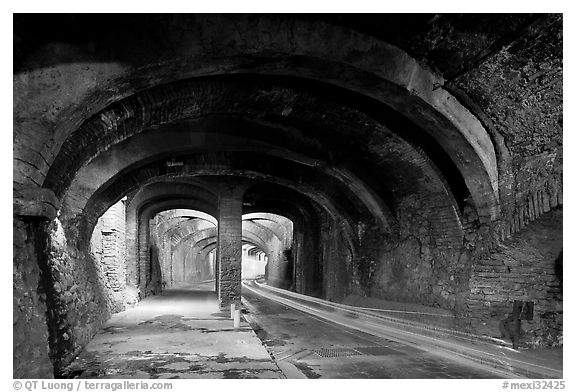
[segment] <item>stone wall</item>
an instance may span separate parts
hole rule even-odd
[[[91,253],[79,245],[73,223],[67,232],[57,217],[48,223],[41,224],[34,230],[30,224],[24,224],[15,219],[14,244],[15,249],[14,268],[14,312],[15,344],[14,351],[15,375],[30,377],[36,374],[40,377],[59,376],[64,367],[79,353],[112,314],[124,308],[125,267],[123,261],[125,250],[124,239],[124,207],[121,201],[101,218],[90,241],[92,249]],[[24,311],[25,304],[29,309]]]
[[[210,267],[208,257],[200,258],[200,253],[197,249],[192,247],[192,244],[188,244],[188,251],[184,253],[184,262],[186,266],[186,282],[195,283],[211,279],[213,278],[213,271]]]
[[[127,295],[126,284],[126,231],[125,204],[122,200],[109,208],[105,214],[100,217],[94,229],[91,239],[91,253],[95,261],[96,268],[101,284],[105,289],[106,294],[107,306],[111,313],[115,313],[124,310],[126,306],[134,304],[137,300],[133,296]]]
[[[341,221],[334,219],[326,219],[320,236],[321,240],[321,250],[323,278],[323,296],[328,300],[338,302],[342,301],[345,297],[351,293],[353,280],[352,257],[349,243],[344,234],[344,229]]]
[[[174,284],[173,269],[173,262],[172,257],[173,257],[171,241],[165,236],[161,236],[163,237],[158,239],[158,255],[160,262],[161,267],[162,265],[163,287],[165,281],[165,287],[170,287]]]
[[[532,222],[508,241],[498,243],[493,241],[493,231],[485,225],[479,225],[474,216],[465,216],[465,241],[460,248],[446,248],[430,246],[414,235],[398,240],[379,232],[377,228],[366,229],[361,239],[358,253],[354,259],[354,273],[339,283],[333,272],[334,266],[326,265],[324,269],[327,287],[338,286],[343,292],[349,280],[353,280],[352,293],[366,297],[431,306],[451,310],[459,317],[458,325],[470,332],[492,336],[499,336],[499,322],[511,313],[514,300],[534,301],[534,320],[523,322],[526,344],[533,346],[562,345],[563,313],[562,288],[562,207],[557,207]],[[341,265],[345,260],[345,255],[337,253],[331,255],[339,258]],[[325,237],[325,241],[334,243],[334,238]]]
[[[14,219],[13,224],[13,357],[13,378],[52,378],[54,374],[54,369],[49,357],[48,328],[46,321],[47,308],[46,301],[46,292],[42,278],[42,271],[35,247],[35,232],[38,228],[38,223],[24,222],[18,219]]]
[[[48,311],[47,319],[49,328],[51,357],[56,375],[73,359],[92,338],[110,316],[110,309],[107,295],[93,258],[89,253],[79,251],[72,239],[67,239],[63,228],[59,220],[55,218],[46,229],[47,238],[39,240],[39,246],[46,246],[41,256],[46,259],[46,280]]]
[[[265,244],[269,247],[265,250],[268,257],[268,261],[266,267],[268,283],[273,286],[286,289],[290,287],[292,279],[291,261],[287,259],[287,250],[282,243],[274,237]]]
[[[375,235],[375,230],[370,234],[364,237],[358,257],[354,259],[355,268],[357,276],[353,291],[358,294],[390,301],[399,301],[444,308],[458,312],[462,310],[468,291],[467,285],[472,264],[472,254],[464,248],[438,248],[422,242],[419,238],[412,236],[397,240]]]
[[[514,179],[507,186],[511,188],[513,197],[510,203],[502,205],[502,222],[500,226],[502,240],[508,239],[514,234],[525,228],[528,224],[552,209],[563,204],[563,161],[562,150],[551,153],[543,153],[525,158],[519,157],[514,158]]]
[[[487,257],[479,259],[474,266],[470,283],[470,295],[467,301],[468,315],[472,326],[477,332],[491,336],[499,336],[498,323],[511,313],[514,300],[534,301],[534,320],[522,322],[526,343],[533,346],[542,345],[558,346],[562,344],[563,310],[563,298],[562,287],[563,283],[562,260],[563,239],[562,226],[562,208],[557,208],[544,215],[507,241],[503,243],[498,250]]]
[[[440,202],[433,198],[422,200],[414,196],[405,199],[398,207],[399,233],[386,233],[376,224],[361,224],[357,225],[358,237],[357,251],[353,262],[356,275],[353,292],[358,294],[390,301],[398,301],[443,308],[457,312],[463,311],[465,300],[469,290],[468,285],[472,263],[476,253],[481,252],[485,249],[483,243],[486,239],[481,235],[471,238],[465,238],[466,229],[461,222],[467,223],[466,218],[459,218],[452,209],[452,215],[447,214],[446,202]],[[476,234],[485,229],[479,225],[477,215],[470,218],[475,223],[474,232]],[[437,230],[443,225],[447,228],[443,233]],[[437,211],[433,208],[435,201],[439,203]],[[432,221],[438,222],[433,226]]]
[[[172,277],[173,285],[179,285],[185,283],[186,273],[186,265],[184,262],[186,252],[188,249],[184,246],[179,246],[174,248],[172,255]]]
[[[460,249],[438,249],[423,245],[416,237],[409,237],[399,242],[390,250],[383,253],[380,257],[379,263],[375,266],[369,293],[372,296],[393,301],[401,301],[441,307],[447,309],[456,309],[458,300],[462,298],[461,284],[469,278],[470,258]]]
[[[306,215],[302,221],[294,226],[294,243],[292,248],[296,266],[296,275],[295,290],[299,293],[312,296],[320,297],[322,292],[321,261],[320,255],[317,250],[320,242],[320,232],[317,226],[320,222]]]
[[[160,283],[159,290],[168,287],[172,286],[173,282],[172,271],[172,259],[171,242],[165,234],[166,232],[166,227],[161,231],[162,224],[166,217],[166,213],[159,213],[154,216],[149,226],[150,228],[150,243],[149,245],[152,250],[152,255],[154,258],[152,265],[157,266]]]

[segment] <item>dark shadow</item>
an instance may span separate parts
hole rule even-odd
[[[563,287],[563,251],[561,250],[556,259],[554,265],[554,269],[556,277],[559,279],[560,283],[560,288],[562,291]]]
[[[162,292],[162,281],[163,283],[162,272],[158,256],[159,252],[156,244],[152,243],[149,250],[150,270],[150,275],[151,279],[150,284],[150,290],[152,295]]]

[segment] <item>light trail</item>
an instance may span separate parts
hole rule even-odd
[[[438,328],[430,328],[426,331],[422,331],[423,326],[416,323],[384,316],[370,314],[348,305],[338,304],[261,284],[255,281],[243,282],[243,286],[255,294],[298,310],[323,320],[380,337],[396,341],[425,350],[431,353],[460,363],[464,362],[471,366],[495,373],[505,378],[525,378],[527,374],[518,374],[514,369],[528,367],[538,377],[543,377],[539,373],[547,374],[546,378],[550,378],[550,374],[556,374],[561,379],[562,373],[557,370],[508,357],[504,351],[505,347],[496,347],[503,352],[493,353],[475,348],[469,343],[453,342],[458,338],[474,337],[474,335]],[[440,338],[429,335],[432,331],[444,336]],[[331,309],[331,311],[318,309],[319,307]],[[428,332],[428,336],[421,333]],[[452,341],[445,339],[452,337]],[[456,336],[445,335],[448,333]]]

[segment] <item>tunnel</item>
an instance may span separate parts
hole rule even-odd
[[[318,312],[373,312],[366,316],[414,329],[419,322],[444,335],[494,344],[519,303],[534,311],[522,319],[520,341],[512,340],[513,350],[563,349],[562,250],[563,172],[562,113],[562,14],[251,14],[33,15],[14,14],[13,237],[13,378],[71,378],[70,366],[123,314],[188,291],[216,304],[207,316],[223,321],[235,309],[242,309],[244,332],[256,335],[268,351],[280,340],[265,337],[255,309],[261,304],[255,293],[303,308],[318,307]],[[176,308],[149,323],[181,326],[202,316],[185,316],[175,323]],[[311,351],[318,356],[346,352],[332,341],[329,347]],[[350,348],[359,358],[374,352],[377,343]],[[296,362],[303,375],[315,374]]]

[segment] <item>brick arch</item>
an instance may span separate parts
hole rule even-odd
[[[164,279],[166,282],[170,281],[170,284],[174,284],[174,280],[173,273],[179,265],[175,261],[175,257],[179,254],[178,250],[183,238],[192,236],[207,232],[212,233],[212,229],[216,230],[216,225],[200,218],[195,218],[178,223],[163,232],[158,232],[159,241],[164,244],[164,253],[159,255],[165,257],[160,257],[162,263]],[[182,254],[181,264],[180,267],[184,267],[184,272],[186,269],[183,264],[186,264],[187,256]]]
[[[191,250],[192,253],[196,252],[198,254],[197,259],[200,260],[206,260],[208,254],[216,249],[217,244],[214,238],[209,238],[197,242]],[[242,244],[250,244],[257,249],[260,249],[254,243],[254,241],[246,240],[248,239],[243,239]]]
[[[369,184],[384,180],[377,180],[370,170],[353,166],[351,162],[356,162],[360,157],[367,156],[368,152],[360,152],[354,157],[338,158],[337,169],[329,162],[331,153],[331,138],[322,139],[320,143],[311,143],[309,139],[299,137],[289,145],[283,146],[278,142],[295,139],[289,135],[295,132],[302,132],[293,127],[283,127],[270,128],[269,124],[265,126],[254,120],[248,122],[236,117],[227,117],[223,120],[220,115],[217,119],[211,117],[202,121],[189,121],[166,125],[157,130],[148,130],[102,152],[88,164],[82,167],[71,182],[68,190],[64,196],[63,215],[76,215],[85,208],[86,201],[120,173],[127,172],[134,167],[164,156],[168,160],[175,155],[182,154],[186,151],[197,153],[209,152],[214,150],[230,152],[265,154],[277,158],[293,160],[316,170],[338,182],[348,184],[367,210],[386,227],[395,225],[395,218],[390,205],[392,198],[388,191],[380,186],[377,191]],[[276,134],[277,141],[257,139],[270,134]],[[258,127],[258,131],[251,135],[248,131]],[[389,170],[381,170],[378,176],[390,172]],[[388,183],[397,183],[398,179],[388,179]],[[355,172],[362,173],[360,178]],[[238,137],[239,132],[244,136]],[[239,122],[244,122],[240,127]]]
[[[88,161],[97,156],[99,152],[153,125],[185,119],[201,118],[214,112],[234,114],[242,113],[251,117],[274,116],[285,117],[290,121],[307,122],[331,130],[333,135],[339,135],[350,143],[354,140],[365,140],[370,142],[358,144],[367,147],[359,156],[370,156],[380,167],[380,175],[384,177],[385,183],[397,193],[432,193],[440,195],[437,199],[450,200],[452,196],[439,176],[438,169],[420,149],[408,143],[381,123],[357,110],[331,102],[308,93],[272,85],[255,86],[241,82],[193,80],[168,87],[160,86],[146,97],[132,97],[130,102],[120,103],[93,120],[94,124],[86,126],[74,134],[66,151],[71,151],[57,159],[48,174],[45,185],[53,189],[59,197],[68,189],[72,177],[69,173],[75,173]],[[332,167],[327,169],[332,175],[349,182],[351,188],[361,182],[350,180],[351,171]],[[71,147],[78,144],[87,146],[80,151]],[[218,92],[221,96],[222,102],[212,96]],[[359,195],[364,195],[364,191],[356,190]],[[373,149],[370,145],[379,146]],[[149,113],[142,117],[141,113]],[[401,171],[402,165],[407,167]]]
[[[256,243],[267,252],[271,251],[270,246],[266,243],[271,242],[281,243],[281,240],[273,232],[266,228],[254,224],[250,222],[244,228],[244,221],[243,224],[243,239],[255,242]],[[183,246],[183,244],[190,242],[194,243],[200,241],[198,235],[199,232],[191,231],[184,235],[177,243],[173,244],[174,247]],[[214,240],[217,236],[217,231],[215,228],[213,234]],[[208,229],[202,232],[205,233],[213,233]],[[213,237],[204,237],[202,233],[202,239],[211,238]]]
[[[289,188],[281,187],[274,184],[264,182],[256,186],[248,188],[245,193],[245,200],[247,200],[249,205],[245,206],[243,210],[245,216],[264,216],[264,214],[273,214],[285,217],[291,220],[295,226],[302,225],[306,218],[316,220],[318,219],[313,203],[314,201],[299,193]]]
[[[190,247],[193,248],[197,244],[203,241],[207,241],[201,246],[205,247],[208,245],[216,244],[217,233],[217,229],[213,228],[203,230],[194,232],[182,238],[179,242],[174,248],[185,246],[189,243],[194,244]],[[249,229],[250,230],[243,231],[243,240],[255,243],[269,253],[269,247],[266,242],[265,238],[262,238],[262,232],[258,233]]]
[[[202,260],[206,260],[208,254],[217,248],[217,243],[214,238],[208,238],[199,241],[195,243],[192,249],[192,252],[196,251],[199,252],[197,259]],[[217,261],[215,256],[214,263],[215,269],[217,269]],[[217,271],[215,271],[215,281],[217,278]],[[216,253],[213,254],[216,256]]]
[[[352,222],[359,218],[361,213],[357,208],[362,208],[362,204],[341,184],[335,183],[330,177],[320,175],[307,167],[290,161],[267,157],[263,160],[261,156],[253,154],[242,156],[235,154],[220,153],[218,154],[196,154],[183,157],[187,161],[184,166],[166,170],[164,160],[157,161],[124,174],[116,179],[89,200],[83,212],[84,216],[98,216],[98,211],[120,199],[123,195],[132,191],[143,184],[155,181],[160,178],[169,178],[177,180],[186,177],[201,177],[205,178],[217,175],[234,175],[281,184],[315,201],[331,214],[346,217],[348,222]]]
[[[169,229],[162,234],[167,237],[170,242],[172,246],[177,246],[185,238],[197,231],[198,231],[210,228],[216,228],[217,226],[209,222],[203,220],[197,219],[191,219],[186,221],[180,222]]]
[[[196,219],[205,221],[209,222],[215,226],[217,225],[216,219],[210,215],[203,213],[199,211],[187,209],[173,209],[175,210],[165,211],[162,215],[163,220],[158,222],[157,227],[158,233],[164,233],[170,231],[174,227],[179,224],[185,221],[190,220]]]
[[[175,217],[169,218],[165,220],[157,222],[157,228],[159,235],[164,235],[170,238],[174,237],[175,241],[180,234],[181,236],[180,231],[185,225],[194,223],[195,224],[203,225],[211,227],[217,227],[217,223],[215,223],[210,220],[191,215],[189,216],[182,216],[180,220]]]
[[[251,255],[255,255],[259,252],[261,252],[261,250],[256,246],[254,246],[248,250],[248,254]]]
[[[243,31],[248,39],[239,41],[221,40],[225,35],[219,35],[205,43],[190,31],[212,31],[210,17],[188,20],[196,29],[187,30],[183,37],[180,31],[177,39],[167,31],[166,43],[174,49],[168,57],[158,54],[152,57],[137,55],[133,62],[119,67],[107,75],[107,80],[138,80],[138,83],[126,84],[119,89],[113,89],[105,83],[94,91],[87,92],[74,102],[83,105],[82,109],[75,108],[73,102],[61,104],[67,110],[72,124],[83,123],[88,114],[95,114],[111,102],[127,97],[135,91],[150,88],[155,84],[218,72],[223,73],[247,72],[302,76],[332,84],[370,97],[391,107],[410,118],[433,136],[453,158],[467,182],[482,217],[494,218],[497,214],[497,170],[493,148],[488,136],[476,118],[445,91],[433,88],[444,81],[427,70],[399,49],[373,37],[363,35],[341,27],[288,18],[281,23],[273,16],[258,16],[258,23],[237,15],[233,23],[221,25],[224,30],[233,27],[234,32]],[[76,128],[69,124],[57,124],[52,144],[39,145],[36,149],[47,161],[38,165],[40,176],[67,138]],[[322,45],[308,45],[312,36],[322,43],[327,36],[340,39],[337,46],[331,45],[335,41],[331,39]],[[116,51],[117,59],[124,58],[127,47]],[[254,63],[254,56],[260,60]],[[107,90],[115,93],[104,94]],[[227,17],[213,16],[218,19]]]
[[[171,270],[175,270],[175,255],[180,254],[183,249],[188,242],[196,243],[202,241],[211,240],[216,238],[218,233],[217,228],[213,227],[203,229],[191,232],[185,235],[178,241],[174,243],[171,243],[170,252],[170,258]],[[180,262],[185,263],[185,255]]]
[[[133,218],[128,221],[135,223],[134,215],[140,217],[136,237],[132,236],[138,241],[134,244],[128,240],[129,245],[132,244],[132,251],[128,258],[128,265],[135,265],[138,271],[142,271],[147,270],[150,260],[147,252],[149,241],[148,225],[144,224],[151,217],[161,210],[166,210],[172,208],[181,208],[187,206],[192,208],[201,209],[198,205],[198,200],[174,199],[172,192],[188,193],[189,196],[194,196],[198,197],[198,192],[193,193],[198,182],[195,178],[182,177],[178,179],[178,182],[166,181],[162,178],[157,178],[138,191],[130,200],[127,216]],[[146,280],[140,277],[140,288],[142,293],[146,294]],[[135,214],[139,209],[140,215]],[[159,202],[161,208],[157,207]],[[147,212],[146,207],[151,211]],[[165,201],[164,198],[170,198]],[[138,258],[135,255],[140,254]],[[263,246],[261,242],[259,246]]]
[[[139,189],[127,205],[126,216],[126,258],[128,283],[134,286],[141,286],[142,281],[141,262],[146,269],[149,257],[148,253],[149,233],[148,220],[159,212],[176,208],[188,208],[201,211],[213,216],[216,214],[216,207],[213,203],[213,193],[195,183],[179,182],[164,182],[160,181],[149,183]],[[98,210],[94,213],[98,216]]]
[[[463,234],[460,220],[458,203],[454,198],[436,166],[418,147],[410,145],[373,120],[357,112],[348,110],[347,115],[354,115],[349,128],[354,124],[365,124],[366,129],[363,131],[367,136],[375,133],[373,129],[379,129],[383,134],[377,137],[386,137],[384,152],[367,151],[374,155],[374,159],[379,158],[380,165],[379,172],[383,181],[390,185],[395,195],[393,208],[399,207],[410,210],[415,194],[423,215],[439,217],[431,223],[432,234],[437,240],[436,244],[440,246],[453,246],[462,242]],[[370,187],[362,186],[362,182],[350,177],[351,170],[334,169],[325,163],[313,167],[324,168],[324,173],[338,181],[346,184],[350,190],[372,213],[376,212],[385,220],[388,225],[394,225],[396,218],[392,212],[382,207],[382,203],[375,201],[373,196],[367,191]],[[286,106],[286,89],[272,89],[278,111]],[[307,106],[315,102],[314,97],[302,95]],[[341,123],[341,118],[334,118],[334,123]],[[85,202],[86,197],[78,197],[79,202]],[[320,112],[314,116],[326,117]],[[310,121],[310,114],[306,112],[307,120]],[[242,110],[236,106],[234,110]],[[358,131],[359,126],[353,128]],[[365,148],[371,149],[369,145]]]
[[[280,215],[269,213],[252,213],[243,215],[243,220],[251,220],[268,227],[271,230],[282,240],[285,246],[291,245],[293,237],[292,236],[293,227],[293,223],[290,219]]]
[[[256,221],[252,220],[243,220],[243,227],[250,228],[248,229],[259,233],[269,246],[267,251],[261,247],[268,256],[267,275],[269,282],[273,285],[283,287],[288,285],[285,282],[291,281],[293,277],[289,275],[291,271],[287,271],[288,263],[284,255],[284,252],[287,248],[286,244],[279,229],[275,230]]]
[[[128,271],[132,271],[127,275],[132,277],[129,283],[138,285],[143,295],[147,295],[151,292],[149,291],[159,289],[153,285],[149,287],[150,283],[148,279],[147,271],[150,266],[149,248],[150,240],[150,228],[148,223],[150,219],[160,212],[180,208],[188,208],[202,211],[202,209],[208,206],[202,201],[189,198],[160,198],[148,202],[133,219],[127,222],[127,229],[130,225],[130,231],[127,230],[127,264]],[[135,279],[133,274],[137,274]]]

